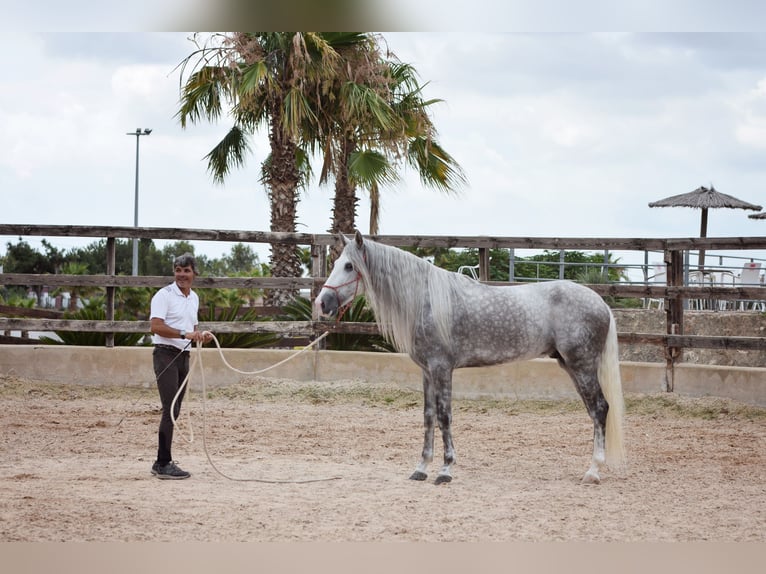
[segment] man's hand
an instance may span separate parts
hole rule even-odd
[[[205,343],[209,342],[213,340],[213,335],[208,331],[194,331],[191,333],[187,333],[186,338],[192,341],[198,342]]]

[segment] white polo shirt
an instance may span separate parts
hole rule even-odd
[[[188,333],[193,331],[198,323],[199,297],[192,289],[189,296],[185,296],[174,282],[160,290],[151,298],[150,318],[158,318],[164,320],[166,325],[179,330],[184,330]],[[179,338],[168,338],[153,334],[152,338],[153,344],[173,345],[181,350],[189,348],[189,341]]]

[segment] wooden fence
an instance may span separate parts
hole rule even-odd
[[[712,348],[766,351],[766,337],[732,337],[688,336],[684,334],[684,299],[760,300],[766,298],[764,288],[756,286],[717,287],[684,285],[683,264],[685,251],[766,249],[766,237],[684,238],[657,239],[625,238],[552,238],[469,236],[417,236],[381,235],[371,239],[393,246],[460,248],[476,248],[479,255],[479,280],[494,284],[509,284],[489,281],[489,251],[496,248],[550,250],[612,251],[662,251],[667,269],[667,285],[624,283],[594,284],[589,286],[602,296],[665,299],[667,333],[618,333],[620,342],[630,344],[656,344],[664,347],[668,372],[668,390],[672,390],[673,367],[683,348]],[[336,238],[328,234],[282,233],[248,231],[134,227],[107,227],[0,224],[0,235],[56,237],[106,238],[107,273],[103,275],[69,275],[0,273],[0,285],[44,285],[52,287],[100,287],[106,290],[106,321],[90,321],[33,317],[0,317],[0,330],[49,331],[91,331],[107,333],[107,346],[113,345],[114,333],[131,332],[149,333],[149,321],[114,321],[114,294],[117,287],[161,287],[173,280],[171,276],[131,276],[115,275],[115,238],[258,243],[282,243],[309,246],[311,254],[310,277],[200,277],[195,280],[195,288],[264,289],[310,290],[313,299],[326,278],[328,247],[335,243]],[[290,336],[317,336],[323,332],[365,334],[377,333],[377,325],[366,323],[319,321],[200,322],[200,328],[220,333],[269,332]]]

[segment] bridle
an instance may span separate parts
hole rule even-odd
[[[338,314],[336,319],[336,323],[340,322],[342,317],[351,306],[356,298],[359,291],[359,283],[362,278],[362,275],[360,271],[356,270],[356,277],[342,284],[335,286],[325,284],[323,287],[333,291],[339,304]],[[354,285],[354,293],[346,305],[340,305],[341,298],[338,290],[353,283]],[[362,259],[365,264],[367,264],[366,249],[363,248]]]
[[[356,277],[342,284],[335,286],[325,284],[323,287],[333,291],[339,304],[338,314],[336,320],[339,323],[342,317],[351,306],[356,298],[359,290],[359,283],[362,278],[362,273],[356,270]],[[352,284],[354,284],[354,293],[347,304],[340,306],[340,299],[339,289]]]

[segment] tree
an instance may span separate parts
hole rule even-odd
[[[207,156],[209,169],[215,181],[222,183],[233,167],[242,167],[250,150],[250,136],[261,127],[268,127],[271,154],[261,162],[261,180],[268,189],[271,211],[271,231],[294,232],[299,189],[311,178],[310,154],[320,152],[323,159],[320,184],[335,179],[335,195],[331,231],[351,232],[355,227],[358,186],[369,190],[372,201],[371,232],[377,233],[379,194],[382,185],[397,180],[397,170],[403,163],[417,168],[425,184],[450,192],[465,179],[458,164],[435,140],[436,132],[426,110],[436,100],[424,101],[413,68],[381,55],[377,36],[367,33],[256,33],[221,35],[219,44],[203,46],[181,63],[182,103],[178,114],[183,128],[204,118],[214,121],[222,116],[224,103],[230,104],[234,126]],[[278,277],[299,275],[300,264],[295,246],[272,245],[271,272]],[[271,292],[266,301],[271,304],[282,304],[296,293]],[[186,67],[192,65],[192,71],[183,84]]]
[[[99,274],[106,273],[106,240],[102,239],[91,243],[84,247],[76,247],[69,250],[66,255],[66,262],[80,263],[88,267],[88,273]],[[139,267],[140,275],[165,275],[169,274],[168,264],[162,262],[160,253],[154,244],[153,240],[144,238],[139,241]],[[132,271],[132,240],[115,239],[115,275],[130,275]]]
[[[42,239],[41,243],[45,249],[45,253],[41,253],[29,245],[30,244],[19,237],[17,244],[7,243],[4,267],[5,272],[10,273],[38,274],[53,273],[57,273],[64,261],[64,255],[62,251],[52,246],[46,239]]]
[[[515,277],[550,279],[559,279],[560,251],[544,250],[542,254],[532,256],[515,265]],[[564,251],[564,278],[569,280],[578,281],[587,276],[592,276],[587,269],[599,268],[599,272],[604,263],[603,254],[589,254],[576,250]],[[611,281],[619,281],[624,274],[624,269],[616,266],[617,261],[613,260],[610,253],[608,262],[607,279]]]
[[[403,162],[405,166],[415,169],[424,185],[446,193],[453,193],[467,180],[459,164],[436,140],[437,131],[428,113],[428,107],[442,100],[423,100],[422,95],[423,86],[419,84],[416,71],[411,65],[392,60],[388,64],[392,85],[392,105],[395,115],[402,120],[403,134],[396,133],[382,134],[382,141],[389,141],[394,144],[393,152],[389,152],[387,158],[396,168]],[[367,184],[371,200],[370,233],[377,234],[379,223],[379,183],[387,181],[389,170],[384,170],[382,179],[374,179]],[[397,149],[400,145],[404,148],[403,161]]]
[[[324,160],[318,183],[325,184],[333,176],[335,183],[334,201],[330,233],[354,231],[358,200],[356,189],[360,181],[378,181],[387,177],[393,180],[393,174],[388,173],[384,155],[370,148],[376,145],[381,133],[394,133],[400,131],[401,120],[397,118],[391,105],[391,86],[386,64],[381,56],[376,35],[357,33],[338,34],[332,39],[339,56],[335,63],[335,75],[329,89],[316,93],[317,101],[314,107],[319,111],[316,136],[307,142],[313,152],[320,151]]]
[[[336,64],[338,70],[330,92],[320,94],[320,138],[324,161],[319,183],[326,183],[331,172],[335,180],[335,190],[331,232],[351,233],[355,228],[358,186],[368,190],[371,202],[370,234],[378,234],[380,194],[381,186],[398,181],[401,166],[416,168],[424,185],[448,192],[454,192],[465,180],[462,170],[455,160],[436,141],[436,131],[428,113],[428,107],[441,100],[424,101],[415,69],[410,65],[401,63],[390,50],[384,58],[379,47],[379,37],[374,35],[348,36],[336,44],[340,57]]]
[[[311,106],[311,95],[331,79],[337,54],[322,33],[302,32],[239,32],[226,36],[213,36],[219,43],[201,47],[181,63],[182,96],[178,116],[184,128],[205,118],[214,121],[221,117],[224,102],[230,104],[234,126],[207,156],[209,169],[215,181],[222,183],[232,167],[243,165],[250,147],[249,138],[259,128],[267,127],[271,154],[261,162],[261,180],[267,187],[270,203],[271,218],[270,229],[274,232],[295,232],[298,188],[301,183],[300,158],[300,144],[316,122],[316,115]],[[272,244],[271,273],[277,277],[299,276],[301,265],[294,245]],[[269,292],[268,303],[277,305],[293,298],[294,292],[276,291]],[[183,84],[184,73],[188,65],[192,65],[192,72]]]
[[[610,253],[605,276],[603,254],[591,254],[574,250],[564,251],[564,278],[583,283],[619,282],[624,276],[624,269],[617,265],[618,261]],[[542,253],[528,257],[516,257],[514,263],[514,280],[551,280],[559,278],[559,269],[561,258],[559,251],[546,250]],[[474,266],[479,264],[478,248],[458,249],[432,248],[403,248],[419,257],[431,259],[436,266],[455,272],[462,266]],[[509,282],[510,253],[508,249],[496,248],[489,250],[489,281]],[[594,280],[597,275],[602,276],[598,282]]]
[[[166,244],[160,251],[156,275],[173,275],[174,272],[173,265],[175,258],[185,253],[190,253],[195,256],[196,263],[199,271],[202,272],[206,258],[201,256],[197,257],[195,254],[195,247],[189,241],[183,240],[179,240]]]
[[[31,274],[51,274],[59,272],[64,262],[64,253],[50,244],[45,238],[41,241],[46,253],[41,253],[30,246],[29,243],[20,238],[17,244],[7,243],[6,247],[7,251],[4,260],[4,272],[8,273]],[[26,285],[25,290],[32,289],[35,293],[38,301],[40,301],[44,285]]]
[[[227,265],[229,273],[246,273],[257,267],[259,262],[258,256],[251,247],[242,243],[238,243],[231,247],[230,255],[223,257]]]

